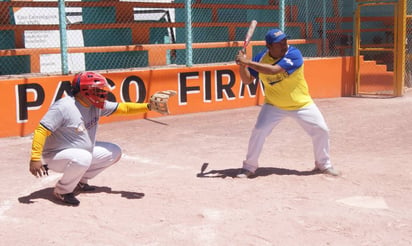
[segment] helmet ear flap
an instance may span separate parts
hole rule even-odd
[[[82,75],[82,73],[78,73],[74,78],[73,82],[72,83],[72,94],[75,95],[80,92],[80,82]]]

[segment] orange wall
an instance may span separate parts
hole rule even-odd
[[[118,102],[125,101],[134,101],[145,102],[155,91],[172,89],[177,91],[178,95],[170,99],[170,110],[172,114],[183,114],[235,108],[257,105],[263,103],[263,98],[260,85],[253,94],[247,88],[242,88],[237,65],[183,67],[140,70],[121,72],[102,73],[113,86],[112,94]],[[24,136],[32,133],[34,129],[51,104],[56,100],[64,95],[73,76],[45,76],[43,77],[31,77],[14,79],[0,80],[1,104],[0,112],[3,118],[0,122],[0,137],[17,136]],[[351,95],[354,75],[353,70],[353,57],[339,57],[336,58],[309,59],[305,61],[305,73],[311,93],[314,98],[326,98],[346,96]],[[101,123],[125,120],[160,117],[158,113],[150,112],[144,115],[132,116],[119,116],[105,117],[101,118]]]
[[[317,98],[330,98],[346,96],[350,96],[354,94],[355,74],[355,70],[354,65],[355,61],[354,57],[338,57],[334,58],[323,58],[309,59],[305,60],[305,75],[312,97]]]

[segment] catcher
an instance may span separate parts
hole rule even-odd
[[[122,152],[119,146],[113,143],[96,141],[96,133],[100,116],[119,115],[127,115],[144,113],[150,110],[158,112],[165,115],[169,114],[168,105],[169,96],[173,96],[177,93],[172,90],[157,92],[151,97],[149,103],[119,103],[106,100],[110,90],[106,79],[100,74],[93,72],[83,72],[75,75],[72,84],[72,91],[73,97],[69,96],[62,98],[54,103],[43,117],[34,132],[29,169],[34,176],[39,177],[46,175],[49,169],[63,174],[54,189],[54,196],[60,201],[69,205],[77,206],[81,202],[74,196],[83,191],[90,191],[96,189],[92,186],[88,185],[88,181],[110,166],[119,161]]]

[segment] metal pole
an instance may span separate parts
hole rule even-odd
[[[186,35],[186,65],[187,67],[191,67],[193,65],[193,61],[192,42],[192,35],[191,8],[191,0],[186,0],[185,6],[186,14],[186,21],[185,25]]]
[[[279,5],[280,9],[279,22],[279,28],[285,32],[285,0],[281,0],[280,3],[280,7]]]
[[[66,75],[69,73],[68,70],[68,56],[67,39],[66,20],[65,5],[64,0],[58,0],[59,6],[58,4],[59,14],[59,21],[60,25],[59,26],[60,32],[60,36],[61,56],[61,64],[62,74]]]
[[[398,4],[395,7],[395,18],[396,16],[395,22],[398,23],[395,27],[395,42],[396,40],[395,47],[394,55],[395,59],[395,89],[394,94],[399,97],[404,95],[405,77],[405,69],[406,57],[405,52],[407,35],[406,34],[407,25],[406,21],[407,15],[407,0],[400,0]]]
[[[349,51],[351,52],[350,54],[351,56],[355,56],[355,38],[357,34],[357,24],[355,20],[354,22],[353,20],[352,33],[352,37],[349,37],[349,42],[352,47],[353,48]],[[357,6],[355,2],[356,1],[352,2],[352,7],[353,19],[356,20],[357,17],[356,16]]]
[[[360,6],[356,4],[355,15],[355,34],[353,38],[354,51],[355,63],[355,82],[354,95],[358,95],[359,94],[360,82],[360,36]]]
[[[326,16],[327,18],[326,9],[326,2],[327,1],[323,0],[322,3],[323,20],[322,28],[322,32],[323,46],[322,55],[325,55],[325,51],[327,47],[326,46],[327,42],[326,25]]]
[[[308,0],[305,0],[305,14],[306,30],[306,37],[304,38],[308,38],[309,36],[309,27],[308,23],[310,23],[309,20],[309,9]]]

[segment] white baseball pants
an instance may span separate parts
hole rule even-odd
[[[258,160],[260,155],[266,138],[272,131],[275,126],[279,124],[280,121],[286,117],[291,117],[296,120],[299,124],[308,134],[312,139],[313,148],[315,160],[315,166],[322,170],[331,167],[329,152],[329,130],[325,121],[318,107],[313,103],[311,105],[298,110],[289,111],[280,109],[269,104],[264,104],[258,116],[257,121],[250,137],[246,158],[243,162],[243,167],[251,172],[255,172],[258,167]]]
[[[47,163],[49,169],[64,174],[56,184],[55,191],[61,194],[71,193],[79,182],[87,183],[88,180],[93,178],[105,169],[120,160],[122,152],[119,146],[115,144],[106,142],[96,142],[93,153],[83,149],[73,148],[66,149],[59,152],[52,156],[48,156],[44,158],[44,162]]]

